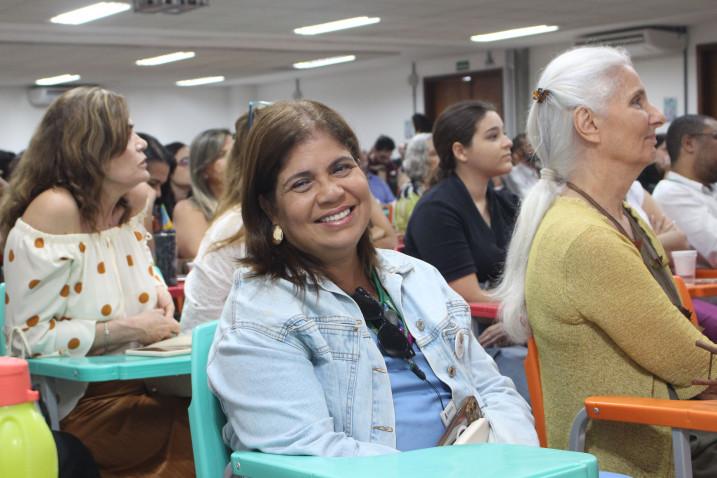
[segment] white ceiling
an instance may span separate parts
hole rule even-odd
[[[179,15],[134,13],[130,11],[80,26],[65,26],[48,23],[52,16],[90,4],[96,0],[0,0],[0,86],[23,86],[32,84],[36,78],[68,73],[82,74],[82,82],[129,86],[172,86],[176,80],[205,76],[224,75],[229,83],[252,83],[273,74],[292,72],[291,63],[341,54],[355,54],[359,62],[394,61],[399,58],[417,59],[468,53],[487,48],[521,47],[572,40],[579,34],[632,26],[661,25],[689,25],[711,22],[717,26],[717,0],[286,0],[210,0],[210,6]],[[562,31],[552,34],[485,45],[469,42],[470,35],[538,24],[558,24]],[[361,28],[311,37],[296,36],[291,32],[297,27],[362,15],[382,17],[381,23]],[[137,67],[133,62],[139,58],[186,49],[197,51],[195,59],[154,67]]]

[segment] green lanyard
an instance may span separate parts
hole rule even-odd
[[[401,313],[398,310],[390,296],[385,290],[382,285],[375,270],[372,270],[371,275],[371,279],[374,286],[378,295],[379,301],[382,306],[390,308],[398,317],[401,323],[402,333],[403,331],[404,335],[410,336],[403,317]]]

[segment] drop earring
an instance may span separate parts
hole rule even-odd
[[[277,224],[278,225],[274,225],[272,233],[272,241],[274,245],[279,245],[283,241],[284,235],[282,228]]]

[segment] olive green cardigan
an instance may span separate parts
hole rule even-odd
[[[616,229],[603,215],[581,199],[559,197],[547,212],[539,227],[530,251],[526,280],[526,299],[529,321],[539,350],[548,446],[566,449],[572,420],[583,404],[583,398],[592,395],[628,395],[669,399],[668,384],[672,384],[681,399],[692,398],[705,388],[691,386],[691,379],[707,376],[709,353],[694,346],[696,339],[706,339],[671,302],[645,266],[636,247]],[[673,475],[670,431],[664,428],[593,421],[588,428],[586,449],[597,456],[602,470],[624,473],[636,477],[668,477]],[[641,223],[658,252],[664,257],[665,252],[651,231]]]

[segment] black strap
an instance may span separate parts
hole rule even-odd
[[[583,197],[587,201],[596,209],[609,219],[613,224],[619,231],[639,248],[638,244],[633,240],[624,228],[615,218],[587,193],[572,183],[568,181],[565,185]]]

